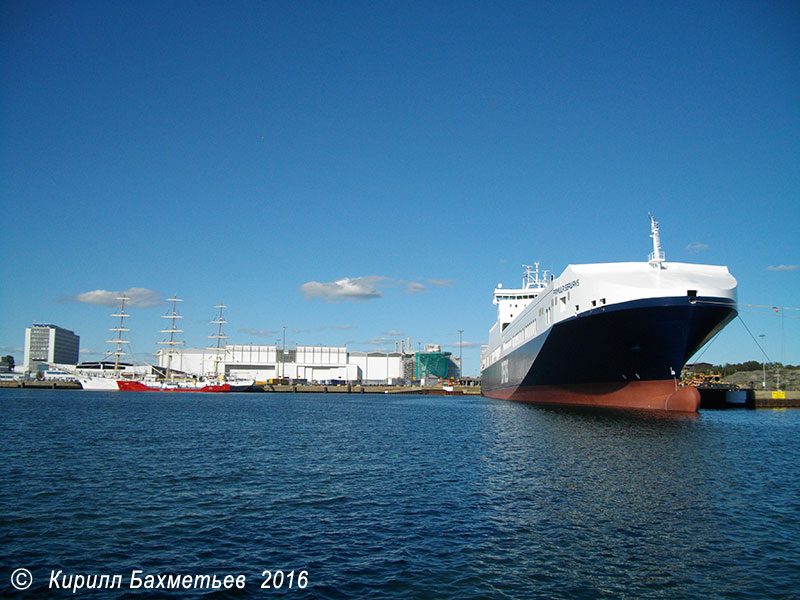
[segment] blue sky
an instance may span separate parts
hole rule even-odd
[[[796,2],[70,2],[8,2],[0,4],[0,251],[0,352],[21,358],[25,327],[35,322],[55,323],[79,333],[85,359],[98,358],[113,322],[105,301],[121,290],[140,289],[130,322],[133,351],[146,360],[155,351],[166,306],[155,300],[179,295],[187,346],[206,346],[216,303],[226,302],[229,342],[273,344],[287,327],[287,344],[346,344],[352,350],[391,349],[400,337],[458,352],[459,329],[463,329],[465,373],[477,375],[479,350],[496,315],[490,296],[496,283],[518,284],[523,264],[536,260],[558,273],[569,263],[645,260],[650,249],[648,210],[657,215],[668,260],[727,265],[738,280],[742,319],[755,337],[763,334],[770,359],[800,364],[800,310],[761,309],[745,305],[800,307],[800,5]],[[712,363],[762,359],[762,354],[738,319],[701,356]]]

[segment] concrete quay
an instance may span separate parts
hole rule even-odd
[[[446,390],[441,386],[433,387],[349,384],[343,385],[305,384],[267,384],[252,387],[248,392],[260,393],[264,392],[287,393],[361,393],[435,395],[481,395],[481,390],[479,386],[454,386],[452,390]],[[29,381],[0,381],[0,388],[53,389],[83,389],[78,382],[51,381]]]
[[[747,389],[737,390],[721,386],[717,387],[705,387],[697,388],[701,395],[701,409],[726,409],[735,408],[758,409],[773,409],[800,408],[800,391],[770,391]]]
[[[445,390],[442,386],[434,387],[375,385],[350,384],[340,385],[307,384],[267,384],[263,386],[263,392],[288,393],[356,393],[387,394],[436,395],[481,395],[481,390],[479,386],[453,386],[453,390]]]
[[[753,391],[748,393],[748,401],[752,398],[753,408],[760,409],[800,408],[800,391]]]
[[[76,382],[54,381],[42,381],[30,380],[28,381],[4,381],[0,382],[0,388],[15,388],[38,389],[82,389],[81,385]]]

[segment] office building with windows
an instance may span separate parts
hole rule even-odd
[[[31,327],[26,329],[24,353],[24,366],[26,371],[35,372],[52,364],[77,365],[79,357],[79,344],[80,338],[72,331],[50,324],[35,324]]]

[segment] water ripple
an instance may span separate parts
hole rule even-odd
[[[800,478],[798,474],[800,411],[747,411],[705,412],[698,417],[586,409],[552,409],[474,398],[393,397],[364,395],[258,395],[200,396],[0,390],[0,560],[5,584],[12,569],[24,565],[39,583],[21,597],[52,597],[46,583],[50,568],[75,573],[128,573],[135,567],[150,573],[243,573],[249,580],[245,590],[198,591],[195,598],[261,598],[262,570],[308,570],[309,588],[269,592],[305,598],[787,598],[800,590]],[[92,590],[89,598],[142,597],[137,592]],[[175,591],[147,597],[182,597]]]

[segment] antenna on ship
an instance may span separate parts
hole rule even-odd
[[[535,261],[533,266],[524,264],[522,265],[525,269],[523,279],[522,289],[532,289],[540,290],[546,287],[547,270],[542,271],[544,274],[542,278],[539,277],[539,262]]]
[[[533,266],[524,264],[522,265],[525,269],[523,277],[523,283],[522,288],[527,289],[531,287],[538,287],[539,282],[539,262],[535,261]]]
[[[652,214],[648,213],[651,223],[651,234],[650,236],[653,240],[653,252],[649,254],[649,263],[653,268],[664,269],[665,254],[662,250],[661,246],[659,229],[659,225]]]
[[[174,345],[182,345],[183,341],[176,341],[174,337],[176,333],[183,333],[184,330],[176,329],[176,319],[182,319],[183,317],[177,313],[177,303],[183,301],[174,296],[166,301],[173,303],[171,314],[162,315],[161,318],[171,319],[171,325],[169,329],[161,330],[160,333],[170,333],[168,341],[157,342],[160,344],[169,346],[167,353],[166,379],[171,379],[171,366],[172,356],[176,354],[174,351]]]
[[[228,307],[221,303],[213,308],[219,309],[219,314],[216,320],[211,321],[210,323],[218,325],[218,330],[216,334],[207,336],[208,338],[217,340],[216,348],[208,348],[216,351],[214,361],[214,376],[218,378],[218,371],[219,363],[223,361],[223,354],[221,346],[223,340],[228,339],[223,330],[223,325],[228,323],[223,319],[223,309]]]

